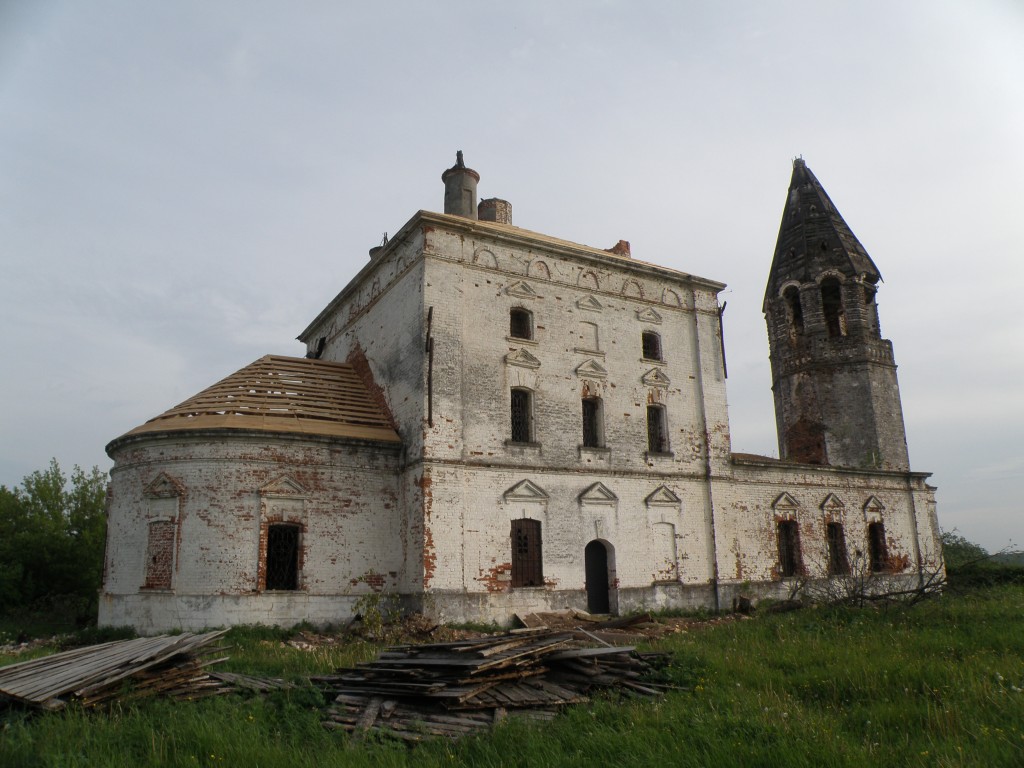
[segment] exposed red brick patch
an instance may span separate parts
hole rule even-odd
[[[386,417],[390,426],[397,431],[398,427],[389,405],[385,391],[375,381],[363,348],[357,341],[347,357],[346,362],[351,366],[366,388],[372,400],[379,406]]]
[[[494,593],[499,592],[507,592],[511,590],[511,574],[512,566],[510,562],[506,562],[494,566],[486,570],[480,569],[480,575],[475,579],[484,584],[488,592]]]

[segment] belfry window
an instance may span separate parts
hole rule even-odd
[[[660,336],[656,333],[651,331],[644,331],[642,334],[642,358],[649,360],[663,361],[663,354]]]
[[[582,422],[583,446],[592,448],[603,447],[604,442],[603,435],[603,409],[601,399],[596,397],[582,398]]]
[[[868,537],[869,563],[871,572],[880,572],[886,570],[888,563],[888,559],[884,524],[880,522],[876,522],[868,524]]]
[[[543,576],[541,538],[541,522],[532,519],[522,518],[513,520],[511,526],[511,543],[512,547],[511,570],[511,584],[512,588],[527,587],[543,587]]]
[[[822,309],[829,337],[840,337],[846,335],[846,321],[843,307],[840,282],[835,278],[830,277],[822,281],[821,288]]]
[[[533,442],[533,431],[532,427],[533,417],[532,391],[521,388],[513,388],[511,392],[510,414],[511,418],[511,433],[510,438],[512,442],[521,443],[528,443]]]
[[[648,405],[647,410],[648,452],[653,453],[669,453],[669,445],[667,423],[665,408],[660,405]]]
[[[270,590],[294,590],[298,588],[299,537],[300,529],[298,525],[289,524],[270,524],[267,531],[266,570],[265,589]]]
[[[798,523],[794,520],[784,520],[777,523],[779,562],[779,572],[781,577],[791,577],[799,574],[802,568]]]
[[[785,302],[789,324],[791,341],[795,341],[797,337],[803,334],[804,330],[804,321],[799,289],[795,286],[790,285],[783,293],[783,298]]]
[[[843,527],[840,523],[827,523],[826,531],[828,562],[828,575],[844,575],[850,573]]]
[[[528,310],[521,308],[512,308],[510,311],[510,330],[509,335],[513,338],[529,340],[533,340],[533,328],[532,315]]]

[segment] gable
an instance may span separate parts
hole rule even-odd
[[[548,500],[549,496],[541,487],[529,480],[523,480],[503,492],[503,498],[507,501],[532,502],[543,502]]]
[[[670,379],[659,369],[653,368],[642,376],[642,383],[648,386],[657,388],[666,389],[671,384]]]
[[[283,475],[259,488],[262,496],[277,496],[294,497],[305,496],[307,493],[306,489],[297,481],[289,475]]]
[[[175,497],[183,495],[183,488],[180,482],[164,472],[160,472],[155,479],[148,484],[144,490],[144,496],[151,498],[166,498]]]
[[[505,290],[506,294],[517,297],[531,299],[538,298],[536,291],[527,283],[523,281],[517,281],[508,286]]]
[[[661,485],[644,499],[647,506],[677,506],[681,504],[681,498],[665,485]]]
[[[578,499],[581,504],[613,504],[618,501],[618,497],[601,482],[596,482],[579,494]]]
[[[607,378],[607,370],[599,363],[596,360],[588,359],[575,368],[575,372],[579,377],[602,378]]]
[[[519,349],[505,355],[505,363],[511,365],[534,369],[539,368],[541,364],[538,358],[537,358],[528,351],[524,349]]]
[[[651,308],[647,308],[636,311],[637,319],[642,322],[655,324],[659,324],[663,321],[661,315]]]

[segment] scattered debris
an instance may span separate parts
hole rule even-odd
[[[666,663],[667,654],[639,653],[632,647],[582,647],[575,630],[527,629],[489,637],[436,644],[393,646],[381,653],[377,660],[310,679],[335,698],[323,724],[326,728],[341,729],[361,735],[375,731],[414,742],[430,736],[458,736],[486,728],[510,715],[549,719],[563,706],[589,701],[588,694],[597,689],[615,688],[629,695],[656,696],[670,686],[644,681],[656,666]]]
[[[42,709],[57,710],[74,700],[86,707],[156,695],[187,699],[224,693],[229,689],[208,673],[205,668],[227,659],[208,657],[225,649],[209,646],[224,634],[223,630],[199,635],[187,633],[110,642],[76,649],[0,668],[0,698]]]

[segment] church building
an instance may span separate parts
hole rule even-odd
[[[657,608],[727,608],[736,594],[785,598],[797,585],[865,573],[911,585],[941,567],[933,486],[910,468],[892,344],[881,336],[876,300],[881,274],[802,159],[795,161],[765,296],[780,459],[731,452],[718,282],[634,259],[624,240],[604,251],[513,226],[510,203],[494,197],[477,202],[478,173],[464,165],[462,153],[444,174],[444,213],[417,211],[301,333],[305,357],[266,356],[109,443],[111,474],[101,625],[130,625],[143,632],[242,624],[340,623],[350,618],[367,595],[382,594],[438,620],[510,622],[515,613],[572,608],[611,614]]]

